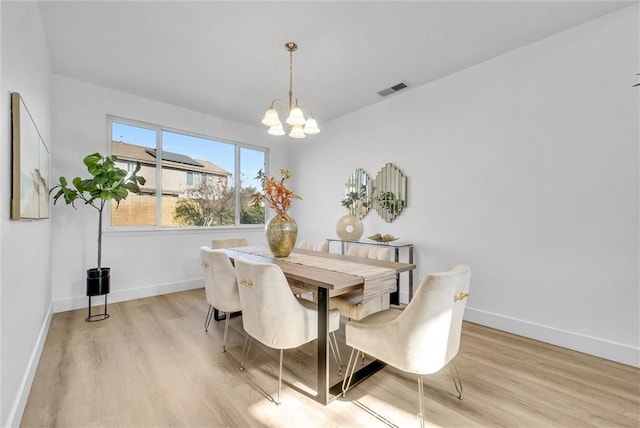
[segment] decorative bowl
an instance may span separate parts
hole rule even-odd
[[[386,243],[394,241],[400,239],[388,234],[384,235],[378,233],[376,234],[368,237],[368,239],[378,242],[382,243]]]

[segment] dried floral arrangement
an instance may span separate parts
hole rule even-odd
[[[260,180],[262,185],[263,193],[257,192],[252,197],[251,206],[259,206],[262,202],[262,198],[266,199],[268,206],[276,211],[277,215],[284,216],[291,205],[293,199],[303,199],[301,197],[286,186],[286,181],[292,177],[291,172],[285,168],[280,168],[281,178],[277,179],[272,176],[267,176],[261,169],[255,177]]]

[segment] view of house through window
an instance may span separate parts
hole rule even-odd
[[[241,224],[264,224],[265,208],[249,206],[251,195],[260,190],[260,182],[255,178],[259,170],[265,170],[266,150],[166,130],[148,125],[111,120],[111,150],[118,158],[117,166],[132,172],[137,160],[142,165],[139,174],[147,179],[139,194],[130,194],[117,209],[113,206],[111,212],[111,226],[157,226],[166,228],[204,226],[231,226]]]

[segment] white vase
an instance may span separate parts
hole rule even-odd
[[[362,221],[355,216],[351,215],[345,215],[339,219],[336,225],[336,232],[338,236],[341,240],[350,241],[358,241],[363,234],[364,228]]]

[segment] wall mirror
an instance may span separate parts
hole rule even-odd
[[[11,96],[12,120],[12,170],[11,220],[27,219],[41,219],[49,217],[49,151],[39,133],[35,123],[19,93],[13,92]]]
[[[358,167],[351,175],[345,184],[345,197],[340,204],[348,209],[350,215],[356,216],[358,219],[362,219],[367,214],[371,204],[369,178],[366,172],[362,169]]]
[[[407,177],[394,165],[388,162],[377,174],[375,182],[372,200],[374,209],[387,222],[391,222],[401,213],[406,206],[407,202],[406,196],[407,192]]]

